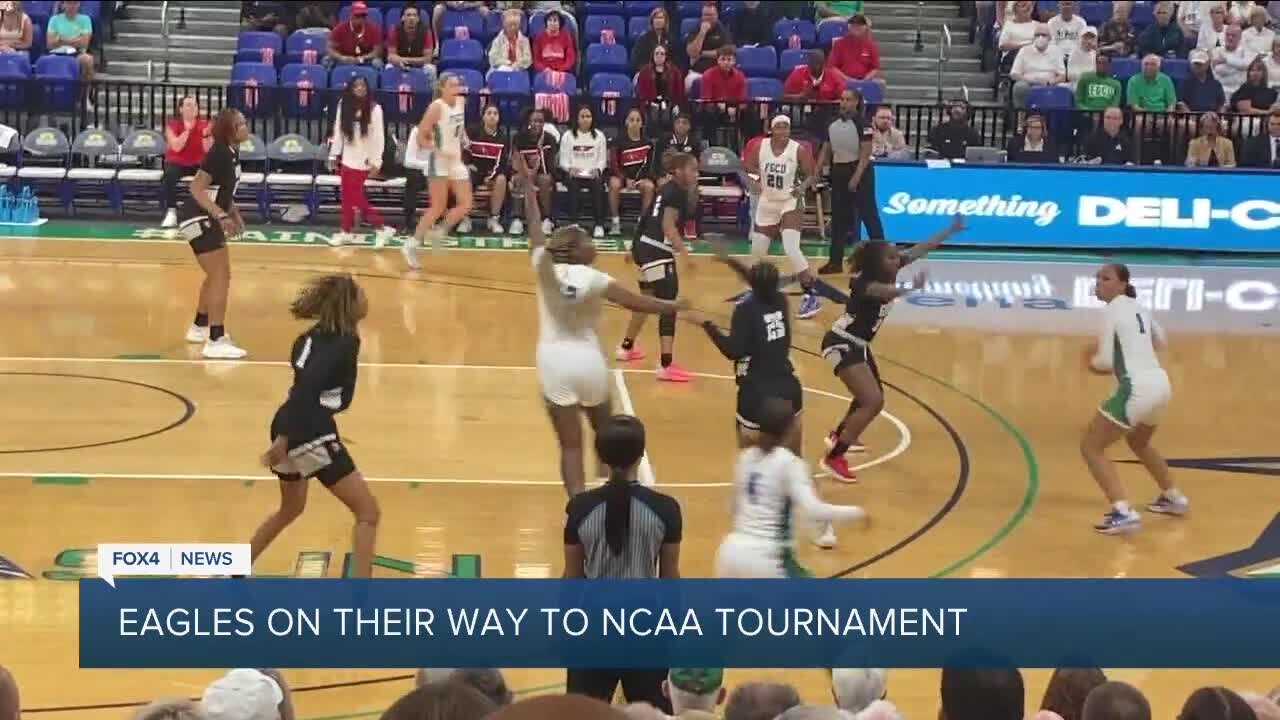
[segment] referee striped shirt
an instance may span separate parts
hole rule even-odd
[[[631,488],[630,521],[623,551],[619,554],[613,553],[606,540],[605,523],[608,494],[605,487],[589,490],[574,497],[568,504],[564,541],[566,545],[583,545],[585,557],[585,578],[644,579],[657,577],[660,552],[663,545],[680,543],[682,535],[682,518],[680,506],[674,498],[644,486],[633,484]]]

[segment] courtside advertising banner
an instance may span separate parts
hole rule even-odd
[[[356,580],[116,578],[114,587],[99,577],[80,581],[80,665],[89,668],[279,667],[310,668],[504,667],[577,668],[763,667],[778,668],[994,666],[1211,667],[1280,667],[1280,579],[1076,580],[681,580],[677,581],[392,579]]]
[[[1043,166],[888,163],[876,164],[877,197],[887,238],[900,242],[922,240],[946,226],[952,214],[964,215],[971,229],[958,241],[966,245],[1108,249],[1162,249],[1188,251],[1280,252],[1280,173],[1272,171],[1222,171],[1149,168],[1123,169],[1081,165]]]

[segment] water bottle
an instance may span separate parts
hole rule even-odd
[[[19,212],[20,218],[16,221],[29,224],[32,223],[37,219],[38,211],[35,198],[32,191],[32,187],[28,185],[23,187],[19,205]]]
[[[13,200],[7,185],[0,186],[0,223],[6,223],[11,221]]]

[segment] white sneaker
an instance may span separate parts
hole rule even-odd
[[[376,231],[374,238],[374,248],[383,248],[391,238],[396,235],[396,230],[392,227],[387,225]]]
[[[815,546],[824,549],[831,549],[836,546],[837,540],[832,523],[827,523],[821,529],[819,533],[814,535],[812,541]]]
[[[466,216],[456,227],[456,231],[461,234],[468,234],[472,232],[472,223],[470,218]]]
[[[341,232],[334,233],[329,236],[327,240],[328,244],[332,247],[340,247],[350,242],[350,236],[348,233],[340,231]]]
[[[417,257],[418,240],[415,235],[410,234],[406,239],[401,246],[401,252],[408,266],[412,270],[418,270],[420,267]]]
[[[597,225],[593,231],[593,238],[598,239],[602,239],[605,235],[603,226]]]
[[[429,232],[427,236],[431,246],[431,252],[435,255],[443,254],[446,250],[447,232],[442,225],[438,225]]]
[[[232,360],[244,358],[247,354],[247,351],[235,345],[230,336],[225,334],[216,341],[210,340],[205,343],[202,353],[205,358],[210,359],[219,359]]]
[[[611,222],[609,232],[610,235],[621,235],[622,231],[620,217],[614,217]]]
[[[185,342],[194,344],[207,342],[208,338],[208,327],[202,327],[193,324],[187,329],[185,336]]]
[[[166,213],[160,227],[165,229],[174,228],[177,226],[177,222],[176,209],[170,208]]]
[[[490,233],[494,235],[500,235],[504,232],[502,225],[497,217],[490,217],[487,226]]]
[[[550,218],[545,218],[542,222],[543,233],[548,235],[553,232],[554,228],[554,224]]]
[[[524,226],[522,220],[518,218],[514,218],[510,224],[508,230],[508,234],[515,236],[523,234],[524,230]]]

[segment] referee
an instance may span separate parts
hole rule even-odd
[[[860,223],[866,226],[869,240],[883,240],[884,235],[877,204],[872,160],[873,144],[872,131],[863,114],[863,98],[857,90],[845,89],[840,98],[840,116],[827,127],[827,142],[823,145],[819,168],[831,161],[830,181],[832,190],[832,236],[828,263],[819,269],[819,274],[837,274],[844,271],[844,256],[847,239],[850,233],[858,234]]]
[[[565,532],[565,579],[625,579],[679,578],[679,547],[682,531],[682,513],[676,499],[639,484],[636,475],[645,451],[645,428],[636,417],[615,415],[596,430],[596,449],[599,460],[610,468],[609,481],[601,487],[578,494],[568,502]],[[630,670],[608,669],[568,669],[566,685],[569,693],[587,695],[610,703],[619,682],[628,703],[648,703],[668,714],[673,711],[661,688],[668,672],[667,668]]]

